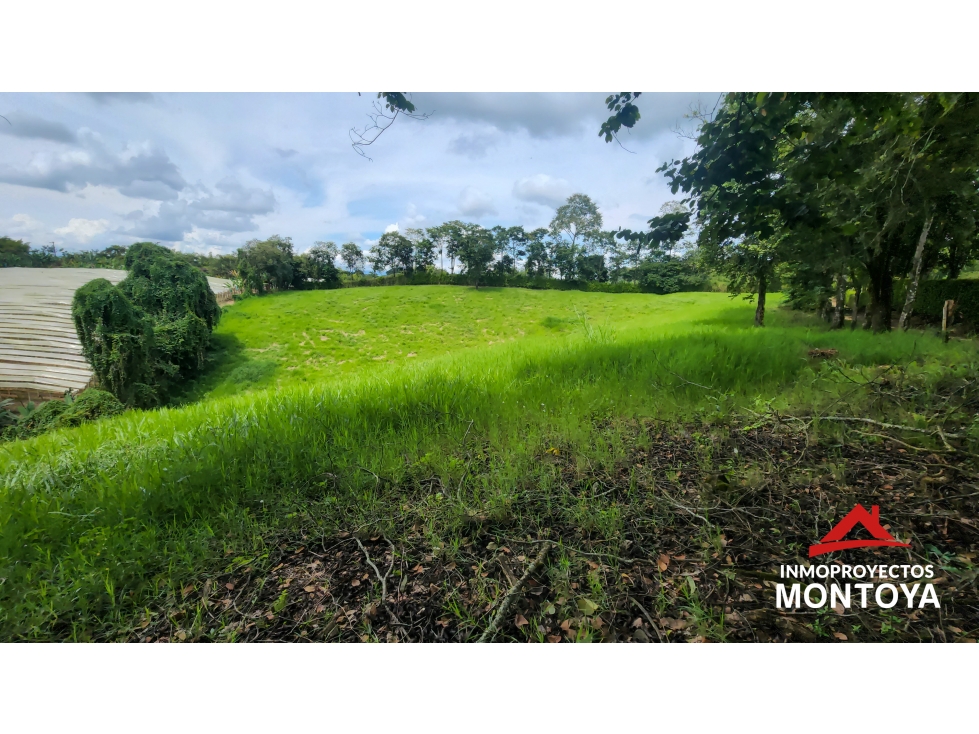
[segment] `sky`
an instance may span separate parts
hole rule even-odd
[[[354,242],[366,249],[386,230],[432,226],[454,218],[491,226],[545,227],[560,204],[572,193],[586,193],[599,205],[606,229],[639,228],[668,201],[676,199],[656,170],[664,161],[693,152],[691,111],[715,105],[717,93],[656,93],[639,97],[640,123],[620,137],[622,145],[604,142],[597,130],[607,115],[604,93],[413,93],[410,97],[425,120],[400,118],[359,156],[351,147],[349,130],[368,126],[376,93],[274,94],[159,93],[0,94],[0,172],[0,235],[27,240],[37,247],[54,242],[59,249],[82,250],[149,240],[191,252],[229,253],[249,240],[275,234],[291,237],[299,253],[317,241]]]

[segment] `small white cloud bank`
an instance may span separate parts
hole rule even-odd
[[[458,208],[462,215],[476,219],[489,215],[493,215],[498,213],[490,196],[484,192],[472,186],[468,186],[461,192]]]

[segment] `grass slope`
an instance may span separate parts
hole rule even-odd
[[[190,388],[188,397],[225,396],[253,389],[316,383],[329,378],[382,369],[465,349],[484,348],[526,340],[561,340],[586,330],[599,331],[636,325],[652,330],[679,323],[687,326],[717,319],[727,313],[737,320],[745,311],[745,305],[720,294],[689,293],[657,298],[642,294],[609,294],[531,290],[514,288],[469,288],[449,286],[398,286],[281,293],[247,300],[225,308],[213,338],[218,351],[216,369]]]
[[[302,344],[268,328],[227,327],[249,344],[280,344],[302,363],[282,373],[282,388],[211,399],[176,409],[139,412],[0,448],[0,638],[83,639],[138,635],[137,614],[146,607],[145,626],[167,619],[170,633],[226,639],[245,627],[180,619],[205,613],[195,580],[245,568],[252,575],[275,557],[277,538],[327,538],[366,527],[395,539],[404,560],[410,537],[425,541],[417,563],[472,544],[476,517],[479,537],[511,542],[564,525],[586,540],[616,547],[629,540],[629,514],[646,515],[660,476],[637,480],[629,467],[637,450],[650,450],[650,433],[636,433],[636,419],[717,425],[748,409],[767,416],[773,411],[854,410],[917,426],[932,420],[910,399],[884,404],[867,398],[867,385],[879,385],[877,364],[905,364],[922,395],[932,396],[955,367],[976,372],[976,350],[971,343],[944,345],[931,335],[828,332],[822,324],[796,314],[772,311],[766,330],[750,328],[751,306],[712,294],[637,297],[568,293],[486,292],[444,288],[430,289],[430,299],[448,299],[473,315],[488,312],[495,300],[532,305],[534,309],[500,308],[492,326],[467,327],[456,311],[411,325],[407,308],[394,321],[398,296],[412,298],[413,289],[378,289],[368,294],[290,294],[243,303],[262,321],[261,311],[340,299],[347,307],[368,296],[392,322],[375,318],[373,345],[345,345],[363,369],[331,372],[328,364],[307,364]],[[394,336],[401,351],[462,347],[453,353],[378,368],[366,356],[381,342],[392,356]],[[485,625],[470,604],[491,604],[501,591],[495,587],[457,607],[463,630]],[[542,320],[571,318],[575,306],[589,314],[577,328],[553,335]],[[625,495],[580,493],[610,475],[624,482]],[[839,349],[840,362],[812,361],[806,354],[814,346]],[[946,399],[946,430],[972,431]],[[159,610],[183,599],[199,605],[176,620]],[[275,618],[290,600],[279,590],[264,614]],[[468,346],[499,338],[508,342],[474,350]],[[508,330],[520,328],[527,337],[509,342]],[[718,454],[697,471],[717,471]],[[656,520],[670,526],[683,511]],[[348,315],[347,332],[364,323]],[[297,330],[305,315],[294,306]],[[219,382],[215,395],[235,386]]]

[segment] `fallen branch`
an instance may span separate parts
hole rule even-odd
[[[499,630],[500,623],[507,615],[518,594],[532,576],[543,564],[548,553],[553,545],[550,541],[546,541],[536,558],[518,582],[507,592],[489,625],[482,635],[477,639],[477,643],[491,642]]]
[[[848,422],[859,422],[877,426],[882,428],[909,431],[931,435],[938,435],[943,438],[962,438],[961,434],[944,433],[940,430],[931,430],[876,421],[868,418],[836,416],[803,416],[801,420],[810,420]]]

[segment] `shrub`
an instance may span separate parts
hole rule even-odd
[[[701,291],[707,283],[707,279],[695,269],[692,263],[678,258],[668,258],[661,261],[646,261],[639,265],[635,271],[636,278],[643,292],[661,294],[666,294],[687,291]]]
[[[152,322],[137,311],[123,292],[104,278],[90,281],[75,292],[72,307],[72,315],[85,357],[91,365],[100,385],[128,405],[152,402],[153,388],[150,350],[153,342]]]
[[[91,364],[100,384],[127,405],[147,406],[165,401],[174,385],[198,372],[203,366],[211,331],[220,318],[220,309],[203,273],[166,248],[150,243],[136,243],[126,253],[127,278],[116,288],[103,278],[92,281],[76,291],[72,311],[84,354]]]
[[[979,326],[979,280],[965,279],[955,279],[953,280],[934,280],[922,282],[919,286],[913,307],[914,314],[936,322],[941,319],[943,306],[946,300],[955,300],[954,320]]]
[[[91,388],[82,392],[76,397],[67,394],[63,399],[49,400],[35,409],[31,403],[23,409],[21,414],[14,423],[3,430],[2,438],[8,440],[29,438],[56,429],[73,427],[105,417],[121,413],[125,408],[118,399],[109,393]]]

